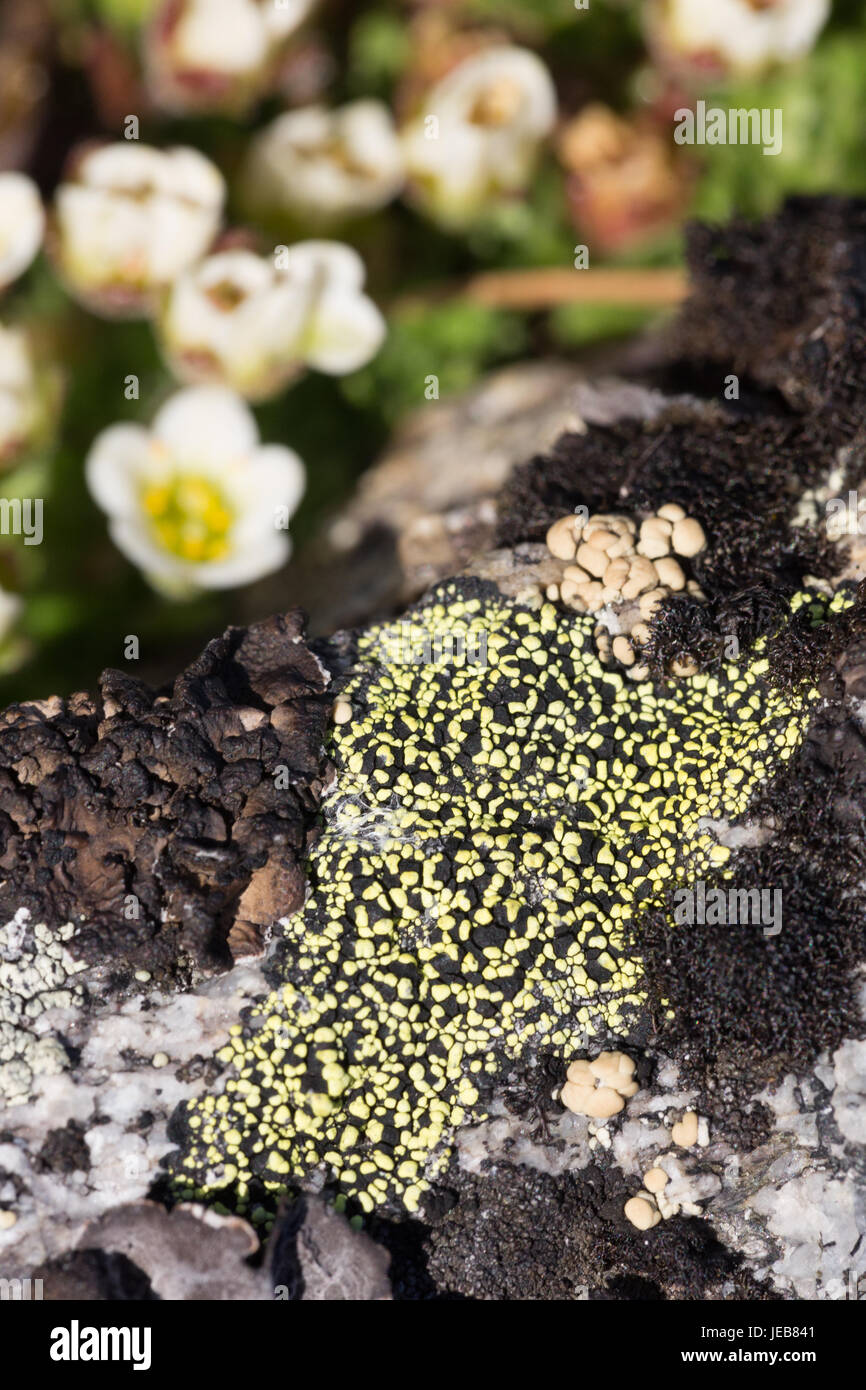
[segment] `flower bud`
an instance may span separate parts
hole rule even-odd
[[[211,255],[179,278],[170,292],[158,326],[162,348],[175,375],[186,383],[218,382],[232,387],[248,399],[261,400],[278,392],[308,366],[340,376],[365,364],[377,352],[385,333],[385,323],[373,302],[362,292],[364,265],[354,250],[339,243],[313,241],[278,248],[270,260],[240,248]]]
[[[0,325],[0,470],[4,470],[14,465],[33,442],[38,433],[41,422],[40,396],[37,374],[28,340],[20,328],[7,328]]]
[[[285,44],[307,17],[316,0],[166,0],[158,8],[147,34],[145,49],[148,86],[156,104],[179,115],[194,112],[241,112],[267,92]]]
[[[23,602],[18,596],[0,588],[0,676],[7,675],[18,668],[26,658],[29,652],[29,643],[17,633],[16,627],[23,610]]]
[[[134,141],[92,147],[77,154],[56,196],[52,248],[58,271],[72,294],[94,312],[107,317],[142,317],[154,310],[159,294],[184,270],[206,252],[219,228],[225,191],[224,182],[217,168],[195,149],[180,147],[164,151]]]
[[[0,173],[0,290],[4,289],[27,269],[40,249],[44,230],[44,213],[38,189],[30,178],[18,172]]]
[[[316,105],[282,114],[254,140],[244,181],[252,204],[289,214],[302,221],[327,224],[378,210],[392,200],[402,188],[404,174],[401,148],[388,107],[376,100],[361,100],[332,111]]]
[[[684,79],[706,84],[708,78],[727,76],[756,76],[776,64],[793,62],[810,52],[830,13],[830,0],[710,0],[648,0],[643,9],[648,41],[661,64]]]
[[[483,51],[462,62],[431,90],[418,113],[402,134],[412,197],[442,223],[460,226],[473,222],[493,199],[525,192],[532,175],[541,143],[552,129],[556,115],[556,94],[547,68],[534,53],[515,47],[500,47]]]
[[[567,172],[566,190],[569,208],[576,228],[601,253],[613,252],[638,243],[669,228],[685,213],[691,188],[692,168],[684,159],[676,157],[668,133],[658,130],[647,120],[623,118],[601,103],[591,103],[566,125],[557,142],[559,157]]]

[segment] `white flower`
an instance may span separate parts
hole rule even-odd
[[[37,187],[29,177],[17,172],[0,173],[0,290],[4,289],[26,270],[38,252],[42,242],[45,218],[41,200]]]
[[[39,416],[39,400],[36,373],[27,338],[21,329],[0,326],[0,467],[7,467],[28,446],[36,430]]]
[[[402,133],[412,191],[441,221],[464,224],[479,214],[492,197],[523,192],[531,176],[541,141],[550,133],[556,119],[556,94],[547,68],[534,53],[515,47],[503,47],[484,51],[464,61],[431,90],[421,111]]]
[[[0,646],[4,643],[10,635],[23,609],[23,603],[19,597],[0,588]]]
[[[753,75],[776,63],[790,62],[808,53],[830,14],[830,0],[654,0],[645,10],[650,40],[663,58],[693,66],[696,76],[718,69],[737,75]]]
[[[177,112],[241,109],[266,90],[274,61],[284,43],[306,18],[316,0],[166,0],[158,8],[147,35],[146,54],[149,82],[159,104]]]
[[[140,568],[154,587],[172,597],[188,597],[200,591],[244,585],[281,567],[291,552],[286,526],[303,493],[306,472],[296,452],[280,445],[261,445],[255,420],[244,402],[224,387],[205,386],[176,392],[157,413],[150,430],[136,424],[117,424],[103,431],[94,442],[86,462],[86,478],[91,494],[108,516],[111,537],[120,550]]]
[[[131,140],[90,149],[76,160],[70,177],[57,191],[55,208],[56,226],[55,255],[60,273],[75,296],[98,313],[134,318],[150,311],[159,292],[206,252],[219,227],[225,191],[223,178],[215,166],[195,149],[181,147],[163,151]]]
[[[381,345],[386,329],[381,313],[362,291],[365,271],[360,257],[349,247],[337,242],[309,241],[278,248],[273,259],[262,258],[247,250],[229,250],[209,257],[177,279],[158,325],[163,347],[173,372],[184,382],[216,381],[229,385],[250,399],[261,399],[280,390],[307,365],[336,376],[355,370],[369,361]]]
[[[401,189],[404,177],[401,146],[388,108],[381,102],[372,99],[356,101],[334,111],[314,105],[282,114],[253,141],[246,180],[252,200],[325,222],[367,213],[385,206]]]
[[[6,675],[18,667],[28,654],[29,644],[15,633],[15,629],[24,607],[22,600],[17,596],[0,588],[0,674]]]

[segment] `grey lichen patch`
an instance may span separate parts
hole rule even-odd
[[[170,1142],[166,1130],[169,1117],[180,1103],[211,1085],[220,1070],[212,1055],[233,1020],[267,989],[259,961],[247,961],[183,994],[154,990],[119,1001],[103,988],[103,973],[94,970],[77,978],[85,997],[80,1003],[50,1016],[73,1060],[63,1071],[33,1076],[29,1101],[0,1110],[0,1209],[15,1217],[5,1231],[0,1225],[0,1263],[6,1277],[22,1277],[47,1260],[62,1259],[78,1245],[86,1225],[117,1206],[146,1199]],[[51,1268],[52,1281],[59,1278],[56,1265]]]
[[[87,967],[71,957],[66,944],[74,934],[75,927],[70,923],[53,932],[43,923],[31,923],[29,910],[22,908],[0,928],[0,1104],[11,1105],[22,1104],[31,1098],[34,1079],[39,1076],[59,1073],[69,1066],[69,1056],[61,1040],[51,1028],[48,1016],[52,1010],[70,1008],[83,1003],[84,991],[76,977]]]

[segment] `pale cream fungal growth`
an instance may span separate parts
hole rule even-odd
[[[698,1143],[699,1127],[699,1119],[695,1111],[687,1111],[678,1122],[673,1125],[671,1132],[671,1137],[674,1144],[680,1147],[692,1147]]]
[[[641,1231],[650,1230],[662,1220],[661,1214],[649,1194],[641,1193],[627,1200],[624,1206],[624,1213],[631,1224]]]
[[[691,559],[704,551],[707,541],[701,524],[688,516],[679,504],[666,504],[638,524],[628,515],[598,514],[587,517],[578,512],[558,518],[547,530],[546,541],[549,552],[564,565],[560,584],[547,587],[547,598],[560,600],[578,612],[613,614],[612,621],[598,624],[595,635],[599,652],[605,660],[616,659],[633,680],[646,679],[648,667],[637,659],[640,648],[650,639],[648,623],[665,596],[682,592],[702,600],[704,596],[697,582],[688,578],[676,556]],[[690,661],[673,661],[670,673],[684,677],[695,674],[698,668]]]
[[[653,1167],[644,1174],[643,1181],[644,1187],[648,1192],[654,1196],[663,1191],[669,1182],[669,1178],[666,1172],[659,1167]]]
[[[622,1110],[627,1099],[637,1093],[639,1087],[633,1076],[635,1065],[632,1059],[620,1052],[602,1052],[592,1061],[580,1060],[573,1062],[568,1068],[566,1081],[560,1094],[561,1102],[572,1112],[602,1119],[610,1118]]]

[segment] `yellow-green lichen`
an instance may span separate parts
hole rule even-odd
[[[286,923],[276,962],[280,985],[233,1033],[220,1058],[230,1066],[223,1091],[192,1102],[186,1113],[187,1139],[175,1168],[182,1189],[197,1196],[232,1184],[243,1206],[253,1179],[275,1192],[322,1166],[367,1210],[397,1195],[411,1211],[447,1156],[449,1134],[464,1120],[481,1118],[493,1079],[507,1062],[545,1045],[568,1057],[595,1034],[624,1033],[642,1001],[639,965],[627,952],[624,928],[635,914],[661,897],[675,875],[695,875],[724,863],[728,853],[701,825],[743,813],[757,784],[793,754],[801,740],[818,691],[806,687],[791,698],[769,687],[762,643],[739,665],[663,687],[627,681],[597,659],[591,617],[564,615],[549,604],[536,613],[469,583],[449,582],[412,613],[414,634],[486,635],[486,667],[469,660],[399,664],[399,625],[374,629],[362,639],[358,664],[345,690],[354,717],[333,734],[337,781],[309,867],[311,890],[304,908]]]

